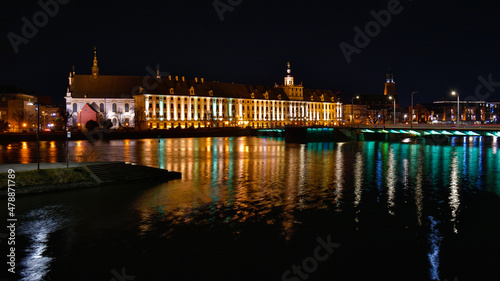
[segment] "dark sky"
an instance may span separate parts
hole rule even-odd
[[[495,1],[441,1],[405,0],[400,2],[400,13],[392,15],[390,20],[359,54],[353,54],[349,65],[339,46],[342,41],[354,46],[355,26],[363,29],[373,18],[369,11],[387,10],[390,1],[298,1],[288,0],[260,1],[252,0],[228,1],[239,5],[223,14],[224,20],[220,20],[212,1],[126,1],[66,0],[67,4],[60,4],[58,9],[26,44],[20,44],[16,55],[8,38],[9,31],[22,36],[23,16],[33,23],[33,15],[42,10],[37,1],[11,1],[2,4],[1,51],[0,84],[14,84],[42,95],[51,95],[56,103],[62,103],[66,90],[68,73],[74,64],[77,74],[90,74],[93,54],[93,45],[97,45],[100,73],[104,75],[147,75],[146,67],[155,68],[158,63],[162,71],[192,79],[196,77],[226,82],[272,85],[276,82],[282,84],[287,60],[291,63],[296,82],[303,82],[305,87],[340,91],[342,100],[347,103],[354,94],[382,94],[386,70],[391,67],[395,77],[397,91],[403,104],[409,104],[411,91],[419,90],[414,102],[428,102],[448,95],[452,89],[458,91],[463,98],[474,95],[480,75],[486,78],[491,74],[494,81],[500,81],[500,19]],[[500,100],[500,88],[489,98]]]

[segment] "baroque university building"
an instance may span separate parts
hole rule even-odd
[[[342,105],[337,94],[329,90],[305,89],[302,84],[295,84],[289,64],[283,85],[265,86],[212,82],[202,79],[187,80],[183,77],[161,77],[158,69],[156,77],[148,76],[118,76],[100,75],[95,51],[91,75],[76,75],[74,70],[70,73],[68,90],[66,96],[66,108],[73,115],[69,122],[71,126],[85,126],[82,116],[89,116],[82,111],[95,111],[96,121],[111,120],[113,128],[126,127],[138,127],[142,129],[165,129],[179,127],[183,128],[194,127],[245,127],[262,128],[281,127],[287,125],[316,125],[331,126],[336,125],[342,120]]]

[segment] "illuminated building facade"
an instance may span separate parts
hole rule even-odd
[[[99,120],[110,120],[114,126],[110,128],[129,127],[134,127],[134,106],[133,89],[138,87],[138,85],[142,85],[142,77],[130,76],[121,76],[99,75],[99,70],[95,48],[91,75],[76,75],[74,69],[70,72],[69,79],[69,84],[66,95],[66,109],[71,115],[68,122],[69,126],[82,128],[86,125],[77,121],[82,119],[80,115],[82,110],[87,104],[99,114]]]
[[[0,120],[2,120],[9,123],[9,130],[14,132],[27,131],[32,131],[36,130],[36,105],[37,99],[35,96],[27,94],[24,89],[14,86],[4,85],[6,86],[0,86]]]
[[[262,128],[279,127],[287,125],[319,125],[330,126],[337,125],[342,118],[342,107],[338,95],[329,90],[305,89],[302,84],[295,84],[289,63],[283,85],[267,86],[223,83],[201,79],[187,80],[183,77],[161,77],[158,69],[155,76],[120,76],[100,75],[95,50],[91,75],[76,75],[74,69],[69,76],[69,85],[66,97],[66,109],[72,113],[69,123],[70,126],[85,125],[79,123],[81,111],[87,104],[100,114],[99,120],[110,120],[114,128],[135,126],[144,129],[158,129],[199,127],[247,127]]]
[[[288,64],[287,74],[282,85],[271,87],[229,83],[207,82],[202,78],[188,81],[183,78],[175,77],[161,78],[161,82],[154,91],[146,91],[142,87],[134,97],[136,108],[141,108],[144,115],[137,118],[143,120],[144,128],[155,129],[165,129],[179,127],[183,128],[190,127],[247,127],[260,128],[281,127],[287,125],[318,125],[331,126],[336,125],[342,118],[342,107],[338,95],[328,90],[322,90],[304,89],[303,84],[295,84],[291,73],[290,64]]]

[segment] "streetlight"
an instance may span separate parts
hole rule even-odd
[[[412,120],[410,122],[411,126],[411,130],[413,126],[413,115],[414,117],[413,108],[413,94],[418,93],[418,91],[414,91],[416,92],[412,92],[411,95],[411,115],[410,119]]]
[[[393,123],[395,126],[396,122],[396,102],[395,98],[394,98],[391,96],[388,97],[390,98],[388,99],[393,100],[394,106],[394,110],[393,119],[394,119]]]
[[[356,96],[352,98],[351,101],[351,128],[353,128],[354,124],[354,117],[353,102],[354,99],[359,99],[359,96]]]
[[[451,94],[454,96],[456,95],[457,97],[457,125],[459,125],[460,119],[460,111],[459,106],[460,102],[459,98],[459,94],[458,94],[454,91],[453,90]]]
[[[40,167],[40,155],[39,157],[40,151],[39,135],[40,123],[40,117],[39,106],[39,102],[34,102],[36,103],[27,103],[27,105],[36,105],[37,119],[37,128],[36,132],[37,142],[37,168],[39,171]]]

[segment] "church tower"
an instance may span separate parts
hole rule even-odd
[[[287,74],[284,79],[284,83],[283,88],[285,92],[290,99],[291,100],[298,100],[302,101],[303,99],[303,88],[302,84],[298,85],[294,84],[294,78],[291,74],[291,70],[290,63],[289,61],[287,64]]]
[[[287,86],[293,86],[294,84],[294,78],[291,74],[290,62],[288,62],[287,65],[287,75],[284,79],[284,85]]]
[[[97,58],[96,55],[96,48],[94,45],[94,55],[92,71],[92,77],[95,79],[97,79],[99,75],[99,71]]]
[[[384,94],[386,96],[391,96],[395,98],[396,97],[395,84],[393,77],[393,75],[390,68],[389,69],[386,75],[386,80]]]

